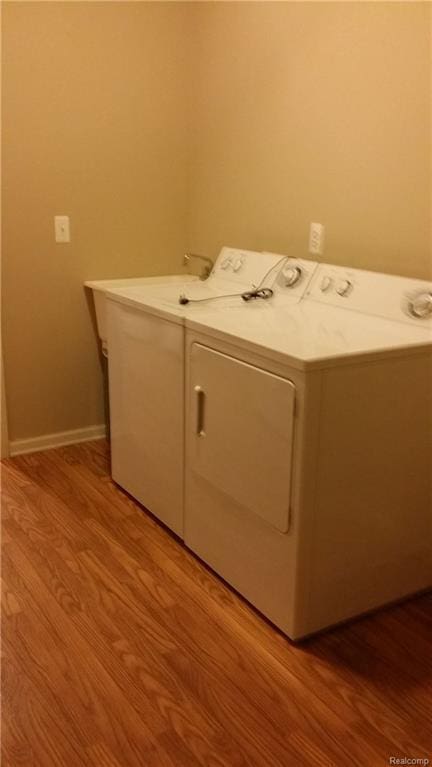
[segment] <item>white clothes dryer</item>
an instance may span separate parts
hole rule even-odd
[[[432,283],[323,264],[318,267],[300,303],[268,302],[213,316],[186,317],[186,427],[185,543],[200,557],[293,640],[432,586]]]

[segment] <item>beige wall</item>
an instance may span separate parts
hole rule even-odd
[[[190,246],[215,253],[223,243],[258,249],[271,249],[296,256],[307,256],[309,222],[318,221],[326,225],[326,261],[426,278],[432,274],[431,251],[431,5],[422,3],[329,3],[207,3],[198,5],[196,17],[197,32],[196,145],[190,213]]]
[[[158,3],[3,3],[3,76],[4,216],[3,243],[4,347],[10,438],[17,439],[103,423],[102,379],[95,337],[82,285],[85,279],[176,271],[186,244],[186,78],[185,9],[181,5]],[[69,214],[71,222],[71,244],[54,243],[54,214]]]
[[[422,277],[431,276],[431,5],[422,3],[3,3],[4,44],[4,343],[11,439],[94,425],[103,421],[100,364],[82,283],[85,279],[176,271],[185,246],[215,255],[222,244],[306,255],[309,221],[326,224],[326,261]],[[53,243],[53,215],[70,214],[72,237],[70,246]]]

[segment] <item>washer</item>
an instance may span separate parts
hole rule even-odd
[[[317,268],[303,299],[295,305],[285,305],[283,299],[207,317],[186,317],[186,467],[184,543],[290,637],[295,640],[431,586],[432,459],[432,283],[323,264]]]
[[[98,335],[101,342],[102,353],[106,356],[108,352],[107,343],[106,295],[109,291],[133,288],[140,288],[144,290],[158,286],[163,286],[175,284],[179,288],[183,290],[192,282],[198,281],[198,276],[187,274],[185,275],[173,275],[138,278],[132,278],[108,280],[89,280],[84,283],[85,287],[92,290]]]
[[[196,282],[179,289],[178,285],[123,288],[106,292],[108,338],[112,475],[115,481],[179,536],[183,537],[184,485],[184,321],[186,316],[217,316],[230,310],[244,311],[250,303],[265,302],[255,299],[245,302],[240,294],[258,287],[274,287],[276,294],[283,291],[289,293],[291,302],[297,302],[306,288],[316,265],[312,262],[302,262],[275,254],[223,248],[208,279],[204,282]],[[299,269],[294,280],[290,269]],[[282,268],[285,276],[279,277]]]

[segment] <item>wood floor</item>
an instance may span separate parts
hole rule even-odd
[[[432,758],[432,598],[423,596],[294,646],[259,616],[109,480],[106,442],[100,441],[11,459],[3,463],[3,724],[2,739],[3,767],[195,767],[235,767],[370,766],[391,764],[389,757]]]

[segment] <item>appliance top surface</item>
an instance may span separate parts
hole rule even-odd
[[[164,284],[123,286],[107,290],[107,299],[133,306],[177,322],[188,316],[200,316],[204,313],[218,313],[230,308],[241,308],[246,305],[240,294],[257,287],[268,287],[274,289],[274,299],[278,302],[297,303],[301,298],[316,268],[316,262],[289,258],[280,254],[245,251],[229,248],[223,248],[208,279],[204,281],[165,283]],[[181,296],[189,300],[184,303],[180,302]]]
[[[358,357],[382,355],[416,351],[420,348],[432,349],[432,308],[428,297],[432,297],[432,285],[422,281],[324,265],[318,266],[302,301],[292,306],[271,301],[247,305],[244,310],[203,317],[186,316],[186,328],[206,334],[285,362],[299,368],[332,366],[341,363],[346,364]],[[329,286],[327,277],[332,278]]]
[[[102,280],[89,280],[84,283],[85,287],[102,292],[106,292],[111,290],[133,288],[144,288],[176,284],[180,285],[198,281],[200,279],[195,275],[189,274],[179,275],[165,275],[149,277],[140,277]]]

